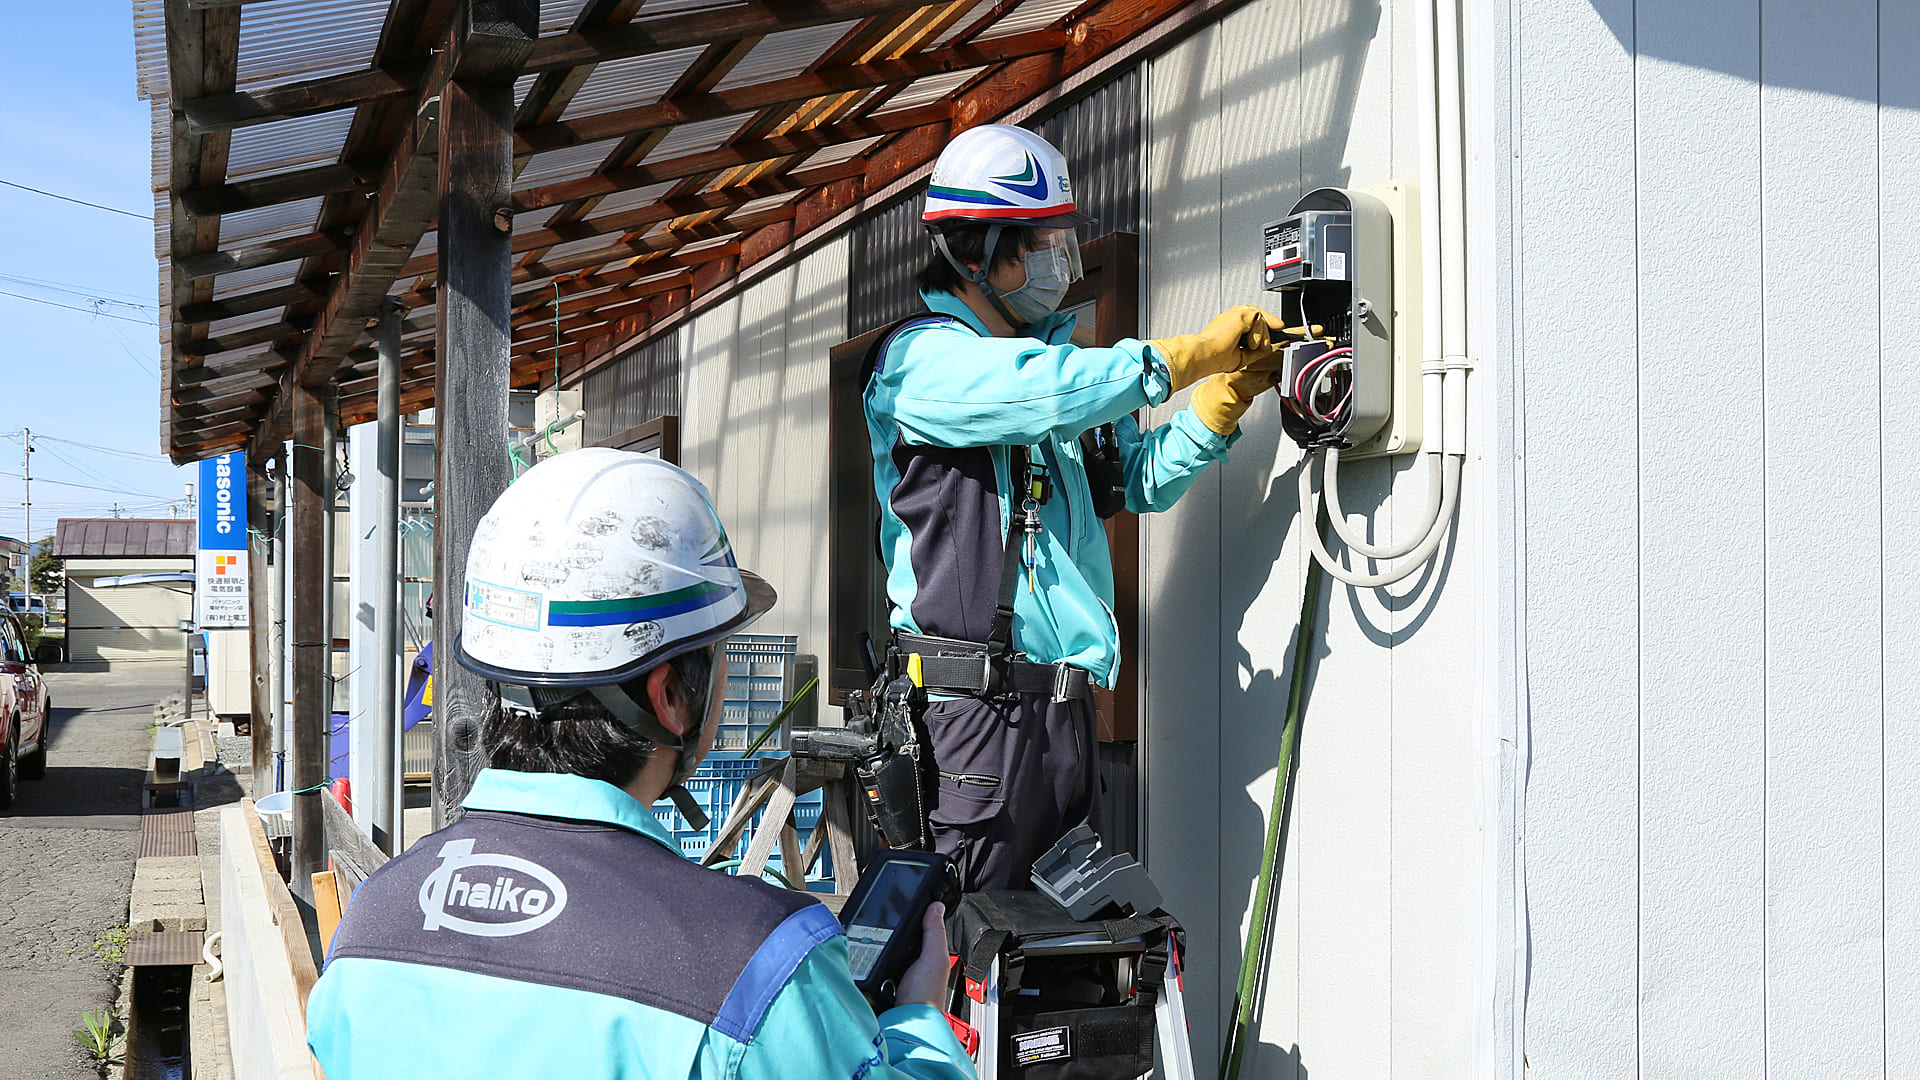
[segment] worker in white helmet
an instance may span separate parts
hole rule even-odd
[[[724,1077],[745,1080],[852,1080],[859,1077],[972,1078],[974,1069],[940,1009],[950,962],[938,904],[924,922],[925,947],[901,981],[897,1006],[877,1018],[852,981],[840,922],[812,896],[703,868],[685,858],[652,809],[693,771],[712,745],[726,670],[715,649],[774,605],[774,589],[736,566],[727,535],[702,484],[675,466],[639,454],[595,448],[560,455],[534,466],[501,496],[476,528],[467,568],[457,661],[486,678],[497,701],[479,736],[490,762],[464,800],[465,815],[380,868],[357,891],[333,938],[327,967],[307,1002],[308,1045],[331,1080],[432,1077]]]
[[[1075,320],[1056,311],[1081,269],[1075,228],[1090,221],[1077,210],[1066,162],[1058,149],[1022,127],[991,125],[965,130],[941,153],[932,174],[922,216],[934,248],[920,281],[924,313],[894,325],[872,352],[865,396],[896,655],[919,654],[929,701],[924,717],[939,777],[929,815],[934,847],[956,859],[968,889],[1026,888],[1032,860],[1094,813],[1098,787],[1091,685],[1113,686],[1120,662],[1111,561],[1100,519],[1121,509],[1151,512],[1172,506],[1208,463],[1225,458],[1246,408],[1272,382],[1280,320],[1253,306],[1233,307],[1196,334],[1083,349],[1070,343]],[[1166,423],[1143,433],[1131,415],[1192,385],[1190,404]]]

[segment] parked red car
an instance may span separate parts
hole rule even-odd
[[[47,746],[50,703],[46,686],[27,648],[27,640],[21,624],[12,612],[0,610],[0,810],[13,805],[20,779],[37,780],[44,776],[47,765]]]

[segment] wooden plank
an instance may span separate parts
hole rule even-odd
[[[323,546],[334,479],[332,463],[322,458],[326,424],[320,389],[288,381],[281,392],[293,408],[288,528],[292,551],[287,619],[287,645],[291,655],[291,734],[289,740],[288,788],[293,791],[292,880],[303,884],[325,867],[322,791],[328,776],[330,714],[330,638],[324,620],[324,598],[330,587]]]
[[[622,26],[543,38],[538,42],[526,70],[539,72],[651,53],[857,19],[924,6],[922,0],[806,0],[802,3],[749,3],[712,10],[646,20]]]
[[[1899,614],[1920,606],[1920,564],[1897,556],[1884,559],[1882,624],[1884,696],[1885,867],[1886,1053],[1889,1080],[1920,1080],[1920,725],[1893,719],[1920,716],[1920,637],[1907,631]],[[1881,536],[1906,537],[1920,531],[1920,417],[1909,405],[1920,382],[1920,278],[1920,240],[1910,225],[1920,213],[1920,188],[1897,179],[1880,190],[1881,416]],[[1883,179],[1920,176],[1920,68],[1909,60],[1920,48],[1920,5],[1882,3],[1879,30],[1879,174]]]
[[[188,219],[235,213],[318,196],[348,193],[364,193],[373,189],[379,170],[379,162],[324,164],[228,183],[202,187],[186,187],[175,189],[181,210]]]
[[[239,246],[176,260],[175,265],[185,276],[196,279],[287,262],[347,249],[351,236],[344,230],[326,230],[283,239]],[[182,321],[205,321],[187,317],[194,308],[182,309]]]
[[[1069,35],[1058,29],[1046,29],[1005,37],[981,45],[965,44],[910,54],[902,58],[832,67],[778,80],[664,100],[645,105],[521,128],[515,135],[516,153],[528,154],[643,133],[658,128],[774,108],[795,106],[820,96],[866,89],[891,83],[905,84],[919,78],[1055,51],[1065,45]]]
[[[1792,332],[1767,333],[1765,344],[1766,730],[1766,1001],[1768,1074],[1878,1075],[1885,1068],[1882,750],[1886,721],[1883,704],[1881,482],[1874,447],[1880,438],[1881,374],[1872,362],[1841,365],[1806,393],[1803,345]],[[1877,97],[1878,6],[1871,0],[1763,0],[1760,15],[1762,154],[1766,326],[1803,327],[1832,309],[1822,297],[1849,297],[1849,318],[1825,321],[1821,349],[1867,359],[1880,349],[1878,260],[1866,258],[1799,258],[1774,223],[1816,198],[1823,208],[1822,236],[1831,252],[1874,252],[1880,247]]]
[[[441,450],[436,462],[436,577],[443,581],[463,580],[467,550],[475,526],[508,482],[506,448],[511,302],[509,232],[497,225],[497,211],[509,205],[512,178],[510,136],[513,100],[511,83],[495,85],[455,81],[444,90],[441,109],[439,244],[440,285],[437,295],[435,403]],[[486,705],[482,681],[456,664],[436,673],[435,769],[433,826],[437,828],[459,817],[459,804],[480,767],[477,733]],[[436,655],[452,656],[462,617],[456,607],[443,605],[433,626]],[[530,39],[537,27],[524,27]]]
[[[1640,448],[1641,629],[1639,647],[1641,784],[1640,1074],[1669,1075],[1708,1060],[1722,1076],[1768,1076],[1765,1011],[1765,873],[1766,657],[1764,609],[1751,584],[1764,579],[1766,558],[1762,357],[1759,11],[1753,0],[1711,0],[1638,12],[1636,84],[1641,356],[1657,359],[1677,340],[1713,340],[1712,362],[1638,365],[1639,426],[1662,436]],[[1694,302],[1674,305],[1656,299],[1683,282]]]
[[[595,195],[602,195],[740,165],[803,154],[851,141],[898,132],[925,125],[944,122],[952,113],[951,103],[937,102],[876,117],[797,131],[661,161],[656,164],[630,167],[524,190],[515,195],[514,204],[521,210],[537,209]]]
[[[250,694],[251,795],[262,797],[271,791],[273,772],[272,738],[275,710],[270,673],[276,670],[277,659],[272,644],[273,621],[269,583],[275,571],[269,557],[269,545],[280,532],[278,524],[288,508],[280,506],[269,508],[273,484],[264,471],[268,459],[249,452],[247,459],[247,504],[249,528],[248,538]]]
[[[188,324],[201,323],[243,315],[282,306],[321,295],[314,286],[302,281],[291,284],[191,305],[176,313],[177,320]],[[184,372],[176,371],[176,381],[180,381]]]
[[[1632,23],[1632,0],[1597,0],[1592,14],[1574,20],[1549,0],[1522,0],[1518,14],[1527,48],[1518,59],[1522,200],[1517,231],[1526,238],[1519,302],[1525,333],[1519,361],[1528,385],[1554,385],[1555,392],[1525,398],[1528,505],[1582,508],[1579,514],[1529,515],[1526,535],[1528,647],[1534,756],[1529,780],[1526,882],[1533,950],[1525,1038],[1527,1059],[1544,1074],[1575,1073],[1600,1080],[1638,1076],[1637,1020],[1639,704],[1634,675],[1639,659],[1638,453],[1640,449],[1637,405],[1608,366],[1588,363],[1582,353],[1595,325],[1635,326],[1637,278],[1631,248],[1613,244],[1614,257],[1596,262],[1592,253],[1634,219],[1633,62],[1607,27]],[[1596,411],[1590,405],[1603,399],[1622,407]]]
[[[438,99],[423,103],[412,130],[390,159],[372,208],[357,229],[345,271],[338,277],[305,340],[291,373],[291,378],[313,384],[328,382],[366,326],[436,213],[438,173]]]
[[[526,71],[546,72],[675,49],[860,18],[880,12],[918,7],[921,0],[810,0],[806,3],[751,3],[735,7],[662,17],[634,25],[582,30],[539,40]],[[202,134],[363,105],[416,92],[426,78],[425,65],[380,67],[289,83],[282,86],[243,92],[195,93],[178,96],[193,134]],[[204,0],[191,0],[192,6],[201,7]]]
[[[322,955],[330,952],[332,937],[341,919],[342,907],[339,900],[334,871],[328,870],[315,873],[311,876],[312,894],[321,946]]]

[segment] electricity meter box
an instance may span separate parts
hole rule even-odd
[[[1293,205],[1288,216],[1263,226],[1262,289],[1283,294],[1270,305],[1289,325],[1321,325],[1321,341],[1299,347],[1300,367],[1288,367],[1290,377],[1302,371],[1311,383],[1327,375],[1325,411],[1305,407],[1282,412],[1286,432],[1304,445],[1338,444],[1349,458],[1411,452],[1419,447],[1418,275],[1416,203],[1411,182],[1402,180],[1364,191],[1335,188],[1314,189]],[[1308,367],[1330,349],[1351,363]]]

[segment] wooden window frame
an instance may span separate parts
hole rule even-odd
[[[600,440],[592,445],[644,453],[657,452],[661,459],[675,465],[680,465],[679,417],[672,415],[663,415]]]

